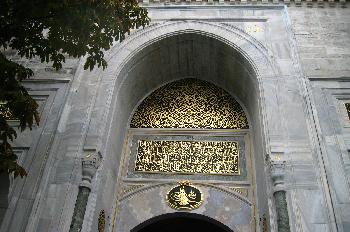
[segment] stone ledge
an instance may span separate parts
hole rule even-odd
[[[154,6],[161,5],[230,5],[251,6],[255,6],[278,5],[284,5],[298,7],[317,7],[321,8],[328,7],[338,7],[347,8],[347,0],[139,0],[142,6],[146,6],[150,5]]]

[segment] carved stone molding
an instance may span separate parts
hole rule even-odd
[[[88,188],[91,189],[91,181],[95,174],[102,160],[102,156],[100,152],[90,153],[84,157],[82,159],[82,182],[80,186],[83,186]]]
[[[229,187],[229,189],[247,198],[248,198],[249,192],[248,188],[234,187]]]
[[[197,5],[201,4],[210,5],[215,5],[217,4],[222,5],[226,4],[227,5],[262,5],[262,6],[270,4],[277,5],[283,5],[299,7],[317,7],[322,8],[327,6],[331,7],[335,7],[339,6],[342,7],[346,7],[346,0],[319,0],[315,1],[307,0],[285,0],[281,1],[277,0],[191,0],[140,0],[140,3],[144,5],[167,5],[192,4]]]
[[[273,191],[275,192],[283,190],[285,190],[285,171],[286,161],[282,160],[281,161],[280,155],[271,155],[273,156],[267,155],[266,157],[270,170],[272,183],[273,187]]]

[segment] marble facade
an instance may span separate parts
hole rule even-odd
[[[251,128],[234,135],[246,144],[248,181],[215,180],[203,177],[190,179],[205,193],[204,205],[192,212],[215,219],[235,231],[279,231],[277,209],[280,192],[284,192],[287,205],[289,230],[301,232],[350,232],[350,120],[344,104],[350,102],[350,12],[346,2],[266,2],[206,2],[155,2],[143,1],[143,5],[148,8],[151,24],[146,28],[135,30],[121,43],[116,44],[106,55],[108,66],[106,70],[95,69],[91,72],[83,69],[84,59],[68,59],[62,70],[56,71],[36,60],[23,61],[35,71],[35,77],[24,83],[40,104],[41,124],[32,131],[21,133],[14,145],[22,163],[29,173],[28,177],[10,181],[6,207],[0,231],[57,232],[69,231],[80,186],[90,188],[81,231],[97,231],[100,212],[105,211],[105,231],[127,232],[139,224],[154,217],[177,211],[168,207],[164,199],[167,191],[184,177],[165,178],[161,176],[152,177],[139,175],[128,176],[125,168],[133,136],[156,136],[160,133],[157,129],[146,133],[129,129],[131,114],[144,98],[164,84],[188,77],[210,82],[224,89],[240,103],[247,115]],[[194,136],[193,134],[168,131],[166,137]],[[201,131],[196,137],[214,137],[211,131]],[[232,132],[220,132],[222,136],[232,136]],[[238,189],[247,186],[246,191]]]

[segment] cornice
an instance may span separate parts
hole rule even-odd
[[[242,6],[258,6],[256,7],[276,5],[283,6],[285,5],[289,7],[306,7],[310,8],[314,7],[323,8],[329,7],[332,8],[337,7],[346,8],[349,0],[139,0],[140,4],[145,7],[150,6],[189,6],[208,5],[206,6],[215,5],[224,5],[229,6],[227,5]]]

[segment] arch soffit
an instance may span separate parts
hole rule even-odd
[[[121,43],[112,48],[109,53],[106,53],[106,59],[108,63],[113,63],[116,65],[109,65],[105,73],[112,74],[111,78],[118,79],[119,74],[132,58],[145,48],[165,38],[181,34],[192,33],[213,38],[225,44],[239,52],[249,63],[253,69],[256,75],[256,78],[259,79],[265,76],[273,76],[273,67],[270,61],[268,49],[265,46],[252,36],[235,26],[222,24],[216,24],[208,22],[194,21],[171,21],[163,23],[155,23],[130,35]]]
[[[272,63],[269,57],[267,48],[251,36],[235,26],[231,26],[216,24],[208,22],[194,21],[190,21],[172,21],[161,23],[155,23],[141,30],[137,31],[129,36],[121,43],[113,47],[106,55],[106,59],[109,64],[106,70],[102,71],[99,69],[88,74],[90,76],[95,75],[99,76],[99,80],[108,84],[108,93],[107,102],[111,103],[111,97],[119,92],[127,76],[120,76],[120,73],[137,54],[147,47],[165,38],[180,34],[193,33],[214,38],[239,52],[250,64],[256,75],[252,78],[256,80],[259,89],[260,82],[263,77],[271,77],[275,75]],[[87,137],[95,135],[90,130],[94,127],[90,125],[87,133]],[[102,119],[98,116],[100,125]],[[103,116],[105,124],[107,118]],[[95,124],[94,120],[89,124]],[[239,99],[235,98],[240,104]],[[245,107],[241,104],[245,111]],[[249,121],[249,115],[247,115]]]

